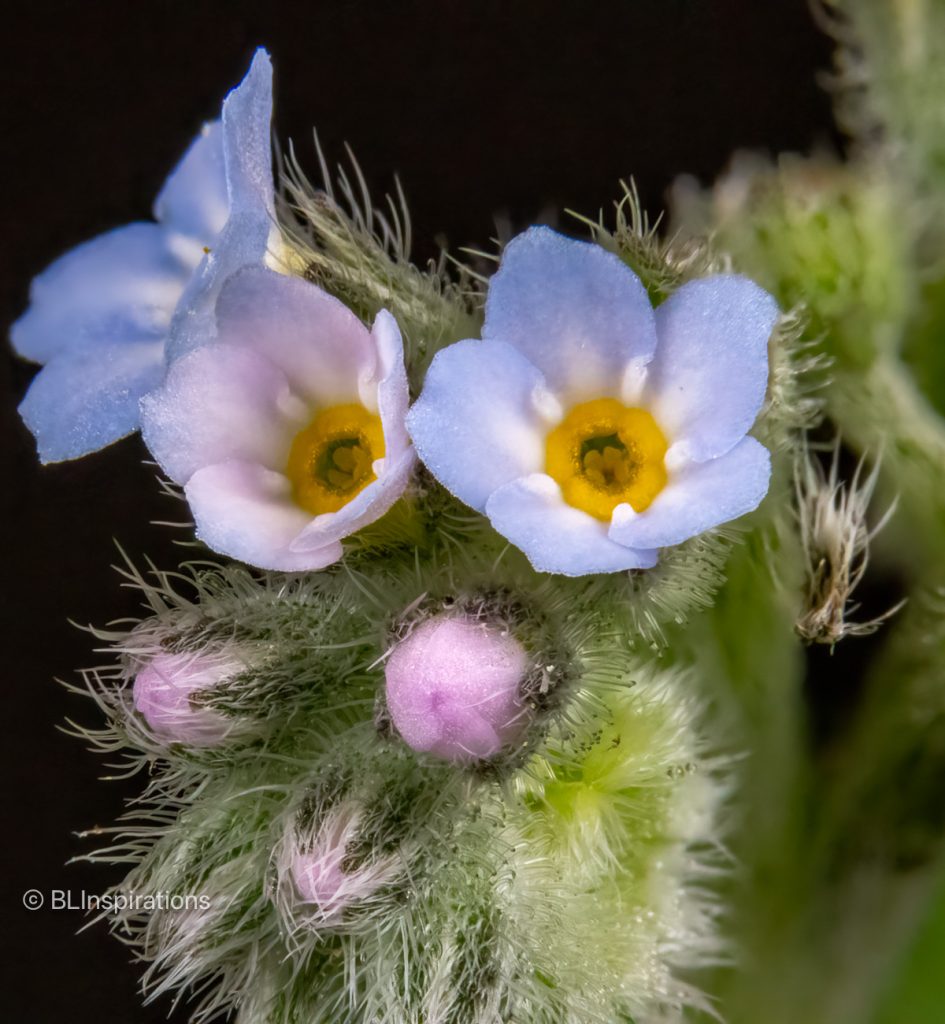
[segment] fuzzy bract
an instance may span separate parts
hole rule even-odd
[[[165,355],[191,347],[194,328],[225,273],[265,257],[274,220],[270,130],[272,101],[270,60],[265,50],[258,50],[245,80],[225,99],[221,120],[205,125],[165,183],[154,205],[155,222],[132,223],[95,237],[60,257],[32,282],[29,309],[11,328],[11,340],[19,355],[43,365],[20,406],[20,415],[35,437],[41,462],[47,463],[82,457],[138,429],[140,397],[158,386],[165,373]]]
[[[422,623],[392,651],[385,669],[387,706],[399,735],[412,747],[449,760],[470,761],[492,757],[522,734],[529,720],[529,712],[523,700],[522,687],[528,668],[527,652],[515,638],[497,626],[441,615]]]
[[[453,494],[487,516],[496,530],[525,552],[537,570],[576,576],[654,566],[660,550],[755,509],[767,491],[770,473],[769,451],[747,434],[762,406],[768,378],[767,343],[779,313],[773,298],[749,279],[721,274],[685,284],[654,311],[639,279],[619,258],[596,245],[574,241],[545,228],[533,228],[511,241],[489,286],[482,340],[463,340],[437,353],[407,425],[422,461]]]
[[[168,475],[183,487],[200,537],[210,548],[261,568],[292,571],[322,568],[342,557],[341,539],[380,517],[404,492],[415,459],[404,425],[408,396],[401,335],[394,318],[382,309],[369,331],[344,304],[309,282],[259,267],[242,269],[224,283],[203,338],[170,366],[164,385],[142,400],[142,431],[145,442]]]

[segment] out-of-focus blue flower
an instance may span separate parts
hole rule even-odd
[[[381,309],[371,331],[337,299],[301,278],[283,275],[263,267],[247,267],[225,280],[204,337],[193,335],[194,349],[174,360],[162,385],[142,400],[142,433],[147,446],[168,475],[183,486],[200,537],[210,548],[261,568],[290,571],[320,569],[342,557],[341,540],[379,518],[403,493],[416,459],[404,426],[409,399],[401,333],[391,314]]]
[[[685,284],[654,312],[641,282],[620,259],[596,245],[574,241],[545,228],[531,228],[511,242],[489,287],[482,340],[463,340],[436,354],[419,398],[408,416],[408,428],[420,458],[452,493],[487,516],[497,530],[525,552],[537,570],[575,576],[654,566],[660,550],[755,509],[768,490],[770,453],[747,433],[762,406],[768,375],[767,343],[779,313],[774,299],[747,278],[722,274]]]
[[[153,208],[156,221],[130,224],[94,238],[60,257],[32,282],[29,309],[11,328],[11,343],[22,357],[44,364],[20,406],[21,416],[36,438],[40,460],[46,463],[81,457],[138,429],[140,397],[159,385],[165,373],[165,358],[191,348],[200,322],[210,314],[220,281],[239,266],[263,260],[274,223],[270,128],[272,100],[269,54],[259,49],[243,82],[225,98],[221,120],[204,126],[162,188]]]

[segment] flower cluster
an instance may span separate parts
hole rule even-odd
[[[467,300],[458,284],[420,272],[363,227],[370,217],[342,219],[330,193],[308,194],[288,172],[289,203],[276,200],[271,149],[272,90],[269,57],[259,50],[246,77],[188,150],[156,201],[154,223],[128,225],[76,248],[39,275],[12,339],[19,353],[43,364],[20,408],[45,463],[81,457],[139,429],[146,447],[188,502],[198,539],[231,562],[186,568],[197,596],[179,598],[169,573],[145,588],[153,614],[118,642],[120,668],[90,688],[111,724],[95,741],[101,749],[131,748],[155,775],[128,888],[220,892],[211,912],[173,921],[119,921],[169,987],[211,994],[200,1019],[238,1010],[246,1024],[291,1020],[440,1021],[655,1019],[650,1011],[699,1001],[672,973],[715,956],[714,918],[692,877],[709,849],[719,790],[699,737],[699,707],[680,665],[648,667],[631,652],[639,636],[630,595],[662,575],[697,608],[720,577],[702,541],[679,548],[657,569],[662,553],[756,508],[769,489],[770,453],[750,432],[769,391],[768,345],[779,314],[773,298],[747,278],[727,273],[688,280],[654,309],[645,285],[618,253],[535,226],[511,240],[479,301]],[[353,261],[327,274],[339,222]],[[679,612],[656,582],[651,606]],[[689,558],[691,589],[672,572]]]
[[[416,453],[435,477],[460,500],[478,510],[541,571],[575,576],[654,567],[660,550],[751,511],[767,492],[769,453],[747,433],[761,408],[767,382],[767,343],[779,312],[772,298],[746,278],[723,274],[686,284],[654,311],[639,279],[615,254],[542,228],[531,228],[509,244],[488,289],[481,339],[459,340],[437,353],[410,413],[404,351],[397,322],[382,308],[370,330],[337,299],[304,279],[277,272],[280,235],[275,225],[269,139],[271,72],[267,55],[260,50],[245,81],[225,101],[221,121],[206,127],[168,180],[155,206],[156,224],[130,225],[85,244],[57,261],[33,283],[32,305],[12,331],[19,352],[46,364],[20,408],[46,462],[83,455],[141,426],[146,444],[169,477],[183,486],[200,538],[214,550],[261,568],[295,571],[321,569],[342,557],[342,540],[383,515],[408,488]]]
[[[913,1000],[914,971],[889,974],[940,878],[945,737],[945,409],[943,268],[931,242],[945,230],[941,113],[945,4],[837,2],[841,99],[858,158],[742,158],[711,193],[680,182],[671,201],[672,237],[650,225],[632,186],[583,241],[537,225],[507,239],[490,274],[451,258],[415,266],[403,194],[376,210],[356,164],[313,185],[290,146],[274,161],[272,68],[264,50],[169,175],[148,222],[130,224],[80,245],[38,275],[11,342],[39,368],[20,409],[44,464],[82,457],[138,430],[211,556],[121,572],[140,599],[140,615],[91,632],[112,657],[68,686],[94,703],[95,720],[76,715],[67,728],[106,759],[109,778],[140,778],[140,791],[114,825],[90,829],[80,859],[121,866],[120,899],[101,918],[133,951],[146,1001],[191,1002],[191,1020],[268,1024],[611,1024],[719,1019],[861,1021]],[[836,645],[878,630],[905,604],[905,613],[872,641],[853,717],[817,714],[820,659],[804,658],[803,643]],[[875,598],[886,583],[902,591],[890,611],[855,617],[857,587]],[[818,722],[830,771],[813,758],[807,721]],[[873,509],[872,492],[898,496],[896,517]],[[804,431],[842,435],[829,456]],[[200,906],[170,907],[167,893],[200,894]]]

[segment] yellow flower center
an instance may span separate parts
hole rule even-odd
[[[616,505],[627,502],[637,512],[642,512],[650,505],[667,481],[664,459],[669,444],[650,413],[644,409],[627,407],[615,399],[600,398],[574,406],[546,438],[545,470],[560,486],[567,503],[601,520],[609,520]]]
[[[377,477],[371,465],[386,453],[381,419],[358,403],[333,406],[319,411],[308,426],[299,432],[293,440],[285,472],[292,484],[293,497],[298,505],[315,515],[338,511]]]

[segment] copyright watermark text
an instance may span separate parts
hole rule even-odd
[[[83,890],[59,889],[42,890],[33,888],[25,891],[22,897],[23,906],[32,912],[41,909],[91,912],[120,913],[126,911],[185,911],[210,910],[211,900],[207,894],[185,894],[163,891],[148,893],[139,893],[120,891],[101,893],[90,893]]]

